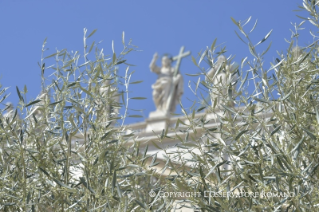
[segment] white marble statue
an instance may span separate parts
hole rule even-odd
[[[169,57],[165,56],[162,57],[162,67],[157,67],[156,62],[159,54],[155,53],[151,62],[150,67],[151,71],[158,74],[158,78],[156,82],[152,85],[153,93],[153,99],[158,113],[162,112],[164,114],[170,113],[174,113],[176,106],[179,102],[183,93],[183,76],[179,73],[174,77],[175,68],[170,65],[172,61]],[[172,99],[169,101],[170,97]],[[172,89],[174,92],[172,93]]]
[[[234,83],[237,79],[238,75],[233,73],[235,67],[232,63],[232,65],[227,64],[227,59],[224,55],[220,55],[217,59],[216,63],[212,67],[207,74],[206,81],[208,82],[212,82],[213,84],[213,89],[210,90],[210,94],[212,103],[213,106],[214,104],[215,98],[216,100],[218,105],[223,102],[223,100],[229,100],[228,97],[228,89],[232,89],[234,92],[235,88],[235,85],[229,85]],[[228,102],[227,106],[231,106],[234,104]],[[215,76],[215,74],[219,69],[219,73]]]

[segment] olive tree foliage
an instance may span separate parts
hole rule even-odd
[[[127,45],[122,34],[123,50],[119,55],[113,50],[110,56],[105,56],[103,51],[93,42],[89,45],[89,38],[94,34],[96,30],[88,35],[84,28],[84,50],[82,55],[77,52],[69,52],[65,49],[46,56],[45,40],[43,44],[41,61],[42,91],[40,97],[27,102],[27,88],[22,89],[16,88],[19,103],[15,110],[8,107],[2,110],[0,116],[0,211],[132,211],[138,208],[169,208],[169,203],[159,199],[153,202],[149,197],[148,193],[152,186],[157,185],[158,181],[151,181],[154,172],[145,168],[145,154],[139,154],[138,145],[134,142],[129,146],[125,143],[129,140],[134,140],[134,133],[128,133],[123,125],[127,112],[127,105],[130,98],[127,91],[130,83],[135,84],[139,82],[130,82],[131,73],[124,59],[126,54],[137,49],[129,41]],[[6,88],[1,90],[2,101],[6,100]],[[118,112],[123,105],[126,109],[124,115],[120,116]],[[126,90],[120,93],[118,86],[121,82]],[[125,75],[121,76],[117,73],[124,68]],[[53,66],[46,67],[45,64],[55,62]],[[137,97],[131,99],[142,99]]]
[[[86,44],[95,31],[87,35],[84,30],[84,49],[82,57],[78,52],[58,51],[47,57],[44,41],[40,65],[42,80],[42,94],[37,98],[27,102],[27,89],[16,88],[20,103],[14,111],[9,104],[0,114],[0,211],[169,211],[175,208],[173,200],[199,211],[319,211],[318,168],[319,162],[318,129],[319,125],[318,84],[318,35],[312,32],[314,40],[310,46],[297,47],[298,32],[304,23],[309,23],[319,28],[318,0],[304,1],[301,9],[308,11],[309,17],[296,26],[286,53],[278,53],[277,59],[268,68],[263,59],[270,46],[260,53],[256,47],[268,42],[271,31],[256,44],[252,42],[251,34],[255,29],[257,22],[247,31],[251,18],[243,22],[232,19],[238,29],[237,34],[249,49],[251,56],[243,59],[235,69],[228,69],[235,58],[229,58],[220,67],[215,67],[217,59],[226,49],[219,50],[215,40],[210,48],[199,54],[198,62],[194,57],[194,62],[204,79],[199,77],[192,91],[197,94],[202,107],[191,106],[191,114],[181,106],[186,119],[179,119],[174,129],[168,129],[158,136],[160,142],[165,138],[180,140],[178,152],[168,152],[163,171],[172,170],[170,176],[163,176],[152,169],[158,164],[157,155],[147,156],[147,148],[140,152],[139,143],[134,140],[136,136],[123,125],[127,112],[129,99],[142,99],[128,96],[129,85],[140,82],[130,82],[129,64],[125,62],[125,55],[135,49],[130,42],[126,44],[123,36],[123,51],[118,54],[113,50],[110,56],[105,56],[95,43]],[[214,84],[217,74],[209,77],[206,72],[213,67],[219,73],[225,71],[226,79],[240,72],[240,77],[221,88]],[[192,192],[196,194],[177,198],[175,194],[171,198],[159,196],[164,191]],[[0,93],[2,103],[6,98],[6,87]],[[207,100],[203,90],[214,91]],[[123,116],[118,113],[120,107],[126,107]],[[45,67],[53,59],[56,65]],[[176,131],[176,136],[168,135],[171,130]],[[228,197],[223,197],[223,192],[231,192]],[[126,89],[119,92],[119,83]],[[203,62],[208,63],[209,69],[204,67]],[[125,76],[118,74],[123,68]],[[154,146],[162,148],[153,141]],[[49,70],[54,70],[47,77]],[[195,113],[203,113],[200,117]]]
[[[270,32],[256,44],[252,42],[251,33],[255,28],[257,22],[252,25],[252,29],[248,29],[250,18],[244,22],[231,19],[238,29],[237,35],[249,48],[252,59],[244,58],[237,69],[226,75],[232,75],[238,72],[242,74],[235,82],[231,82],[226,88],[215,88],[214,77],[207,76],[207,69],[202,67],[201,61],[206,61],[211,68],[219,55],[226,51],[223,47],[218,53],[215,41],[211,47],[199,55],[199,62],[193,59],[195,65],[199,67],[201,72],[197,75],[205,75],[206,80],[199,79],[195,85],[199,99],[206,108],[205,114],[196,118],[195,114],[205,108],[193,108],[191,113],[187,113],[185,109],[181,109],[189,121],[178,121],[176,127],[176,137],[181,143],[180,148],[170,160],[179,159],[178,165],[171,166],[175,174],[171,182],[171,189],[180,191],[201,192],[201,197],[188,197],[180,201],[190,204],[192,208],[202,211],[319,211],[319,174],[318,170],[319,162],[319,146],[318,142],[319,122],[319,105],[318,101],[319,87],[319,68],[318,35],[312,32],[314,42],[307,46],[298,48],[297,41],[302,25],[308,22],[319,28],[318,1],[304,2],[300,8],[309,12],[310,17],[295,25],[289,46],[285,53],[279,53],[274,63],[267,67],[263,58],[270,47],[270,43],[260,54],[256,47],[263,43],[267,43]],[[223,89],[227,89],[227,96],[222,97],[220,105],[210,104],[200,92],[204,89],[208,90],[217,89],[224,96]],[[226,66],[233,62],[230,59],[220,67],[220,71],[224,71]],[[216,120],[216,127],[207,127]],[[180,136],[180,132],[184,132],[184,137]],[[217,98],[216,94],[210,98]],[[231,83],[236,84],[235,89]]]

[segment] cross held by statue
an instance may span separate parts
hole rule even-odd
[[[174,76],[177,76],[180,66],[180,65],[182,58],[187,56],[191,54],[191,52],[189,51],[183,53],[184,49],[184,46],[182,46],[178,55],[174,57],[173,56],[173,61],[176,61],[175,72],[174,71]]]
[[[180,65],[182,58],[187,56],[190,55],[191,52],[190,51],[184,52],[184,46],[182,46],[178,55],[174,57],[173,56],[173,61],[176,61],[176,64],[174,74],[173,76],[175,77],[177,76],[179,71]],[[173,101],[176,88],[176,86],[174,86],[174,82],[172,80],[172,84],[170,92],[168,98],[166,108],[167,111],[171,111],[175,109],[176,108],[172,109],[173,105],[172,103]]]

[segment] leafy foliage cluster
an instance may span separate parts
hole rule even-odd
[[[62,50],[43,58],[40,65],[42,73],[42,94],[36,99],[27,103],[27,87],[23,92],[16,88],[20,103],[15,111],[9,105],[2,111],[1,120],[1,149],[0,169],[1,175],[0,188],[1,197],[0,204],[3,211],[62,211],[73,210],[77,211],[106,210],[130,211],[142,202],[133,200],[143,192],[144,188],[149,186],[143,178],[149,171],[143,168],[143,161],[137,159],[138,149],[135,145],[130,148],[123,145],[132,137],[122,125],[115,123],[123,117],[118,117],[118,111],[121,106],[118,100],[121,96],[123,100],[126,93],[119,93],[116,85],[122,81],[127,88],[131,74],[127,67],[125,77],[121,78],[117,74],[119,67],[125,63],[124,56],[136,48],[130,44],[125,44],[123,32],[123,50],[118,57],[113,49],[112,57],[108,59],[93,41],[90,47],[85,43],[96,31],[87,36],[85,28],[84,33],[84,63],[79,65],[80,57],[78,52],[72,53]],[[51,68],[55,71],[50,78],[45,78],[44,71]],[[45,67],[45,61],[52,59],[54,57],[56,65],[49,67]],[[95,58],[89,59],[91,51],[95,49]],[[4,101],[6,97],[4,88],[1,92]],[[46,41],[44,41],[42,51],[44,55]],[[146,196],[144,202],[148,202],[148,196]]]
[[[318,93],[318,37],[312,33],[314,41],[311,45],[301,48],[295,44],[298,39],[300,27],[307,21],[318,27],[317,1],[310,3],[304,0],[302,9],[307,10],[312,17],[296,25],[286,54],[279,53],[276,63],[266,70],[263,61],[263,57],[271,45],[261,54],[256,51],[256,47],[267,40],[270,35],[271,31],[259,42],[254,45],[250,38],[250,34],[255,28],[257,21],[249,33],[245,31],[244,27],[250,20],[243,22],[232,19],[244,38],[237,32],[238,37],[247,45],[253,58],[250,62],[247,58],[243,59],[237,71],[243,73],[239,79],[234,82],[229,81],[228,90],[228,96],[224,97],[223,88],[219,90],[220,96],[216,95],[211,96],[213,104],[206,101],[207,113],[194,120],[195,108],[191,115],[186,114],[189,124],[182,123],[186,129],[184,131],[186,139],[179,138],[187,151],[175,152],[182,158],[187,154],[193,155],[183,160],[184,165],[176,169],[177,176],[173,183],[177,187],[184,190],[201,192],[201,198],[187,198],[190,204],[203,211],[317,211],[319,206],[318,191],[318,169],[319,163],[318,128],[319,124]],[[215,53],[215,41],[211,48],[206,50],[200,56],[199,63],[204,60],[211,66],[221,52]],[[213,81],[217,74],[211,78],[206,75],[205,68],[199,68],[207,80],[200,83],[209,90],[214,89]],[[212,128],[208,128],[210,122],[209,115],[214,113],[219,125]],[[227,73],[226,69],[226,78],[234,75],[236,71]],[[213,103],[218,97],[221,101],[220,106]],[[239,197],[244,193],[246,196],[235,199],[232,195]],[[232,83],[237,84],[237,89],[232,88]],[[219,69],[225,70],[227,63]],[[209,193],[214,195],[205,195],[205,191]],[[193,60],[196,66],[201,66]],[[229,194],[226,198],[224,193]]]

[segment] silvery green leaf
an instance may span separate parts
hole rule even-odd
[[[205,109],[206,107],[205,105],[204,107],[200,107],[199,110],[198,108],[196,112],[199,112]]]
[[[89,61],[86,62],[78,66],[79,68],[89,64],[91,62]]]
[[[294,90],[292,88],[289,93],[282,98],[281,101],[283,101],[287,99],[291,94]]]
[[[186,143],[187,142],[183,143],[183,146],[186,147],[190,147],[199,148],[197,147],[199,146],[194,143],[188,142]]]
[[[84,186],[86,188],[94,195],[95,195],[95,191],[89,186],[84,177],[79,177],[80,181]]]
[[[1,95],[9,88],[7,87],[5,88],[0,91],[0,95]]]
[[[141,115],[130,115],[127,117],[136,118],[143,118],[143,116]]]
[[[213,167],[212,167],[208,173],[204,178],[205,179],[211,174],[213,173],[216,167],[219,167],[227,162],[228,161],[225,161],[221,162],[217,164]]]
[[[112,46],[113,58],[115,53],[114,46],[114,40],[112,40]],[[113,62],[114,64],[114,61]]]
[[[305,138],[304,136],[303,136],[296,146],[292,149],[290,153],[292,153],[298,149],[299,149],[301,145]]]
[[[155,143],[156,142],[151,141],[154,146],[158,149],[162,149],[160,146]]]
[[[177,144],[176,147],[178,147],[182,149],[190,149],[190,147],[188,146],[182,145],[184,144]]]
[[[212,88],[206,83],[207,82],[202,81],[200,83],[205,87],[208,89]]]
[[[265,103],[269,103],[267,100],[254,97],[253,99],[257,101]]]
[[[306,173],[311,167],[314,162],[313,161],[310,163],[309,164],[306,168],[303,169],[301,173]]]
[[[187,74],[187,73],[184,75],[191,76],[197,76],[204,75],[202,73],[194,74]]]
[[[140,201],[136,199],[135,198],[135,202],[139,205],[144,209],[147,209],[147,207]]]
[[[248,77],[249,72],[247,72],[242,82],[241,81],[241,85],[239,87],[238,92],[241,91],[242,87],[245,83]]]
[[[211,46],[211,50],[213,51],[216,44],[217,38],[215,38]]]
[[[143,100],[148,98],[142,97],[133,97],[129,99],[139,100]]]
[[[210,131],[215,131],[219,128],[216,127],[214,128],[207,129]]]
[[[192,61],[197,67],[198,65],[195,58],[192,56]]]
[[[240,40],[247,45],[247,43],[241,38],[239,34],[235,31],[235,33]]]
[[[17,115],[17,111],[19,110],[15,109],[15,112],[11,122],[13,122],[15,119]]]
[[[206,49],[201,56],[199,60],[198,65],[200,65],[200,64],[204,58],[207,54],[208,53],[208,49]]]
[[[231,19],[236,26],[239,26],[239,24],[232,16]]]
[[[243,27],[248,23],[250,22],[252,16],[250,16],[247,20],[242,26]]]
[[[42,101],[38,99],[38,100],[33,101],[29,103],[26,105],[24,106],[27,107],[34,104],[41,102]]]
[[[59,53],[55,53],[53,54],[52,54],[44,58],[45,59],[52,57],[57,55]]]
[[[125,45],[125,32],[123,30],[122,35],[122,44]]]
[[[243,149],[245,150],[243,150],[239,153],[237,157],[239,157],[245,153],[248,149],[250,146],[251,145],[245,145],[247,146]]]
[[[231,89],[233,89],[231,84],[230,86],[229,84],[228,89],[228,96],[230,100],[233,99],[233,90]]]
[[[118,65],[126,62],[126,60],[120,60],[122,61],[118,61],[115,65]]]
[[[108,144],[116,143],[120,140],[116,139],[114,139],[108,142],[105,143]]]
[[[33,113],[41,107],[37,106],[27,115],[28,116],[24,119],[27,120],[32,114],[33,116]]]
[[[112,62],[115,66],[116,64],[115,65],[116,60],[116,53],[114,51],[112,58]]]
[[[12,206],[17,204],[14,202],[7,202],[3,204],[5,205],[3,206]]]
[[[135,176],[143,176],[148,175],[144,172],[138,172],[140,173],[136,173]]]
[[[200,77],[199,77],[196,84],[195,93],[196,93],[200,83]]]
[[[20,101],[24,102],[24,100],[20,92],[18,87],[16,86],[17,93],[20,100]]]
[[[267,53],[270,48],[272,44],[272,42],[271,40],[266,50],[262,52],[261,56],[263,56]]]
[[[221,106],[230,112],[234,114],[237,114],[235,113],[237,112],[232,109],[224,105],[221,105]]]
[[[316,136],[311,132],[305,128],[302,128],[309,136],[310,137],[314,140],[316,140]]]
[[[88,52],[89,54],[91,52],[94,46],[95,42],[96,41],[93,41]]]
[[[303,62],[311,53],[312,52],[308,52],[300,61],[300,63],[304,63]]]
[[[250,43],[248,43],[249,50],[252,55],[256,58],[258,58],[257,53],[256,55],[255,47]]]
[[[247,59],[247,57],[245,57],[241,62],[241,68],[242,70]]]
[[[264,177],[263,178],[263,179],[274,180],[276,180],[276,177],[274,176],[266,176]]]
[[[87,37],[88,38],[90,38],[97,30],[98,29],[94,29]]]
[[[250,31],[250,33],[253,32],[254,29],[256,28],[258,20],[256,19],[255,23],[253,27]]]
[[[284,59],[281,60],[281,61],[276,64],[276,65],[271,67],[267,72],[268,72],[276,68],[280,65],[286,60]]]
[[[318,107],[317,106],[315,107],[316,117],[317,122],[319,125],[319,116]]]
[[[236,135],[235,140],[237,140],[245,133],[249,131],[250,130],[244,130],[240,132]]]
[[[272,31],[271,29],[270,31],[262,40],[258,42],[255,46],[257,46],[267,40],[270,35]]]
[[[278,132],[281,127],[281,125],[280,125],[274,129],[271,133],[270,136],[271,136],[277,132],[277,130]]]
[[[224,140],[220,137],[218,139],[225,147],[226,145],[226,144]]]
[[[135,81],[130,83],[131,84],[138,84],[144,81]]]
[[[185,138],[185,142],[188,142],[189,136],[189,132],[187,131]]]

